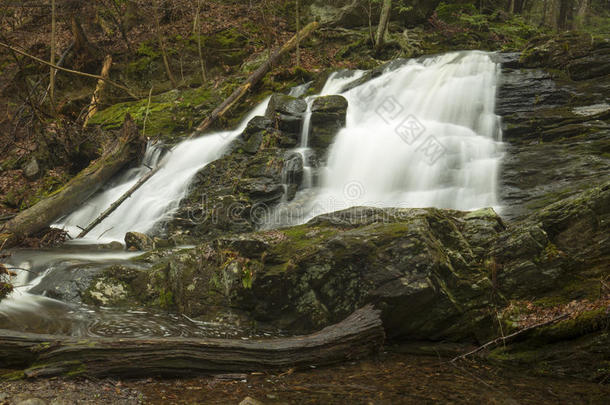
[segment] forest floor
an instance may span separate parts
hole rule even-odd
[[[453,364],[447,358],[406,354],[398,347],[389,347],[380,357],[329,368],[301,370],[287,370],[281,373],[264,373],[171,379],[155,378],[143,380],[89,379],[43,379],[30,381],[0,382],[0,404],[12,404],[24,398],[39,398],[50,404],[195,404],[238,404],[248,396],[265,404],[416,404],[439,403],[466,404],[604,404],[610,394],[610,387],[572,379],[566,380],[528,375],[516,369],[498,368],[471,360]]]

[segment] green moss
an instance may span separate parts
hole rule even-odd
[[[436,12],[439,18],[444,21],[449,23],[454,22],[458,22],[465,15],[472,14],[476,14],[477,10],[473,4],[455,4],[443,2],[436,8]]]
[[[1,375],[0,379],[4,380],[11,381],[21,380],[26,378],[25,372],[21,370],[17,371],[11,372]]]
[[[174,300],[173,293],[170,291],[162,291],[159,296],[157,303],[158,306],[163,309],[168,309],[174,306]]]
[[[601,308],[591,311],[586,311],[573,318],[562,321],[550,326],[541,328],[533,331],[531,336],[531,340],[540,343],[546,343],[571,339],[601,330],[606,329],[610,326],[610,321],[606,312],[607,308]]]
[[[161,56],[160,52],[158,52],[153,48],[157,46],[153,43],[154,42],[149,41],[145,42],[142,42],[139,46],[137,50],[137,54],[141,56],[147,56],[153,58],[157,58]]]
[[[89,123],[100,125],[105,129],[115,129],[121,127],[126,115],[130,114],[140,129],[144,131],[146,136],[153,137],[160,137],[165,140],[172,141],[180,134],[190,130],[202,119],[206,112],[213,108],[220,98],[219,94],[213,89],[206,87],[195,89],[190,89],[183,91],[176,90],[153,96],[149,106],[148,99],[143,99],[138,101],[116,104],[95,114]],[[143,125],[146,118],[146,126]]]
[[[544,308],[550,308],[570,303],[572,301],[585,299],[593,301],[599,298],[600,290],[600,281],[597,279],[587,279],[585,280],[574,280],[568,283],[561,289],[538,299],[533,302],[534,305]]]

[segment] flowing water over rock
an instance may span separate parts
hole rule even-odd
[[[499,75],[499,65],[493,61],[490,55],[482,52],[462,52],[405,62],[399,67],[390,65],[384,74],[342,93],[349,103],[346,128],[340,131],[329,151],[326,166],[322,171],[320,188],[300,192],[294,201],[275,210],[268,222],[270,228],[304,222],[318,215],[354,206],[399,207],[434,207],[467,210],[499,205],[496,187],[502,152],[500,120],[494,111]],[[325,94],[340,93],[345,83],[334,81],[332,76]]]
[[[9,267],[19,268],[15,291],[11,295],[0,302],[0,329],[9,329],[37,333],[60,334],[78,336],[116,336],[133,337],[166,336],[241,338],[269,336],[269,332],[263,331],[255,332],[249,328],[242,328],[235,325],[196,321],[182,315],[147,309],[136,309],[114,308],[85,305],[81,302],[82,294],[94,277],[105,267],[112,264],[129,263],[128,260],[142,253],[121,251],[101,252],[90,247],[64,247],[60,250],[34,251],[27,250],[15,251],[7,263]]]
[[[77,211],[52,226],[67,229],[72,237],[80,233],[79,227],[85,227],[137,182],[151,167],[162,165],[161,169],[114,212],[80,241],[88,244],[115,241],[122,241],[127,232],[134,231],[146,233],[154,229],[157,224],[170,217],[187,191],[191,178],[204,166],[220,157],[230,142],[243,131],[250,119],[264,112],[268,100],[265,100],[249,113],[237,129],[208,135],[182,142],[161,158],[161,151],[153,146],[148,149],[144,163],[141,167],[130,172],[116,182],[119,183],[93,198]]]
[[[305,169],[301,188],[294,201],[281,203],[264,226],[273,227],[304,222],[317,215],[353,206],[400,207],[439,207],[465,210],[498,205],[496,190],[497,174],[502,152],[499,118],[494,113],[499,70],[489,54],[481,52],[462,52],[428,58],[390,63],[382,74],[373,77],[362,71],[334,73],[318,96],[341,94],[349,101],[346,127],[339,131],[328,151],[319,148],[311,149],[309,144],[311,107],[315,97],[305,98],[309,107],[301,134],[300,145],[293,151],[302,155]],[[16,251],[9,265],[26,269],[19,271],[18,289],[0,304],[0,328],[82,335],[137,335],[240,336],[250,334],[236,328],[201,323],[171,314],[89,307],[81,303],[78,294],[104,266],[128,261],[134,254],[120,251],[112,252],[71,245],[56,251]],[[78,244],[95,245],[122,240],[128,231],[154,233],[175,211],[187,193],[190,182],[200,169],[220,157],[253,117],[263,115],[268,104],[266,99],[253,110],[237,129],[186,140],[165,154],[161,147],[149,146],[142,166],[125,173],[74,213],[58,221],[54,226],[66,228],[73,237],[152,168],[162,166],[156,174]],[[303,94],[307,85],[294,90],[293,94]]]

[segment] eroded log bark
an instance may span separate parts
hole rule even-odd
[[[22,212],[5,224],[0,227],[0,246],[3,242],[6,247],[14,245],[22,238],[36,234],[47,227],[55,220],[67,214],[80,205],[127,164],[137,162],[141,159],[145,146],[145,140],[140,135],[136,125],[128,115],[119,136],[108,145],[103,155],[83,170],[58,191],[30,208]]]
[[[310,335],[296,337],[249,341],[225,339],[156,338],[146,339],[124,338],[82,338],[29,334],[0,329],[0,357],[5,361],[4,367],[26,369],[3,376],[12,378],[19,377],[28,378],[58,376],[102,376],[135,377],[159,375],[174,375],[198,373],[209,374],[232,372],[243,372],[315,365],[322,366],[363,358],[379,351],[385,338],[379,311],[369,305],[358,310],[343,321]]]

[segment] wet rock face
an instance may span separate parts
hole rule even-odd
[[[610,106],[600,102],[607,99],[607,89],[610,85],[610,76],[606,75],[589,80],[573,81],[555,72],[525,67],[522,56],[518,54],[502,54],[502,83],[499,89],[496,112],[502,116],[506,152],[500,177],[501,215],[509,220],[522,219],[537,209],[542,208],[560,199],[597,184],[604,182],[610,167],[608,138],[610,131],[607,123],[610,118]]]
[[[91,285],[92,281],[102,270],[102,266],[98,265],[84,265],[75,263],[71,265],[57,266],[42,279],[40,283],[31,289],[30,293],[37,295],[44,295],[62,301],[72,303],[80,303],[82,300],[83,293]]]
[[[304,161],[301,155],[290,152],[300,138],[300,134],[303,117],[307,107],[304,101],[293,97],[277,94],[272,97],[265,117],[254,117],[248,124],[245,130],[229,146],[223,157],[203,168],[195,177],[186,198],[182,200],[176,214],[166,225],[168,238],[179,243],[195,243],[214,238],[226,233],[251,232],[259,226],[273,207],[284,198],[288,200],[293,198],[302,181]]]
[[[311,132],[309,139],[310,146],[316,150],[319,155],[323,154],[333,142],[336,135],[344,126],[345,128],[348,103],[344,96],[335,95],[316,98],[313,102],[310,127]]]
[[[307,156],[308,161],[304,162],[303,155],[291,151],[299,142],[307,104],[304,100],[281,94],[276,94],[271,97],[265,116],[254,117],[243,132],[228,147],[223,157],[203,168],[195,177],[190,186],[190,190],[186,198],[182,200],[175,215],[166,225],[168,239],[178,243],[196,243],[215,238],[226,233],[237,233],[250,232],[262,225],[275,205],[284,199],[289,201],[293,199],[302,182],[305,162],[310,168],[319,166],[315,156]],[[332,141],[338,130],[344,126],[348,102],[341,95],[316,98],[312,110],[312,142],[318,151],[324,151]]]
[[[307,109],[307,104],[304,100],[286,95],[282,94],[274,94],[270,100],[265,115],[265,117],[273,122],[275,128],[279,129],[284,135],[284,146],[295,146],[299,143],[303,120]]]
[[[273,121],[263,116],[259,116],[253,118],[248,124],[244,132],[233,141],[229,148],[229,152],[238,151],[242,151],[249,154],[256,154],[261,146],[265,135],[273,131]]]

